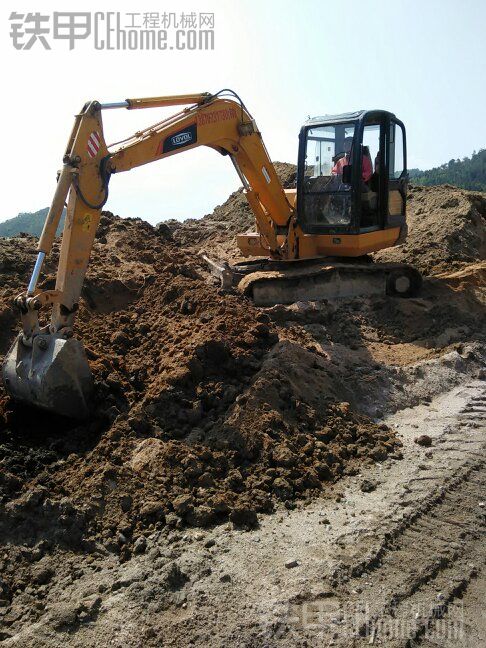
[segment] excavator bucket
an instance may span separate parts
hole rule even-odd
[[[90,396],[93,388],[93,380],[82,342],[74,338],[65,339],[51,334],[39,334],[34,337],[31,346],[25,345],[20,334],[6,356],[2,367],[3,381],[8,392],[17,400],[72,418],[83,419],[88,417]]]

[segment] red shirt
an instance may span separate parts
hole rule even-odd
[[[368,156],[362,156],[362,177],[363,181],[367,182],[371,177],[373,173],[372,164]],[[345,155],[336,162],[332,170],[332,175],[342,175],[343,167],[349,164],[349,156]]]

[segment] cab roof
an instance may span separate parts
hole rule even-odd
[[[318,116],[308,119],[304,124],[304,126],[313,126],[338,123],[354,121],[357,121],[363,118],[367,113],[373,114],[373,116],[377,116],[379,114],[387,114],[392,117],[396,117],[394,114],[384,110],[374,109],[376,110],[363,110],[331,115]]]

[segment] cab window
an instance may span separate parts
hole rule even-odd
[[[404,150],[404,135],[402,126],[393,121],[390,124],[389,151],[389,179],[399,179],[402,175],[405,169]]]
[[[343,181],[343,168],[350,163],[355,131],[355,123],[328,125],[312,128],[307,131],[306,150],[304,176],[304,216],[305,222],[311,225],[335,226],[351,224],[351,185]]]

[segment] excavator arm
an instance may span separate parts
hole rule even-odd
[[[294,213],[275,171],[255,122],[240,99],[229,90],[216,95],[200,94],[134,99],[112,104],[87,103],[76,117],[66,150],[55,193],[38,245],[38,256],[27,292],[16,299],[22,317],[22,331],[3,363],[3,378],[8,391],[16,398],[69,416],[84,417],[88,414],[92,379],[82,343],[73,337],[73,325],[89,259],[102,209],[108,198],[109,181],[112,174],[121,172],[201,146],[207,146],[230,158],[243,184],[248,201],[255,215],[257,225],[263,244],[272,258],[293,257],[292,221]],[[106,145],[103,131],[102,110],[118,108],[137,109],[173,106],[186,106],[175,114],[110,147]],[[67,208],[55,289],[48,291],[37,290],[37,285],[45,256],[50,252],[65,204]],[[52,307],[50,325],[40,328],[38,315],[40,308]]]

